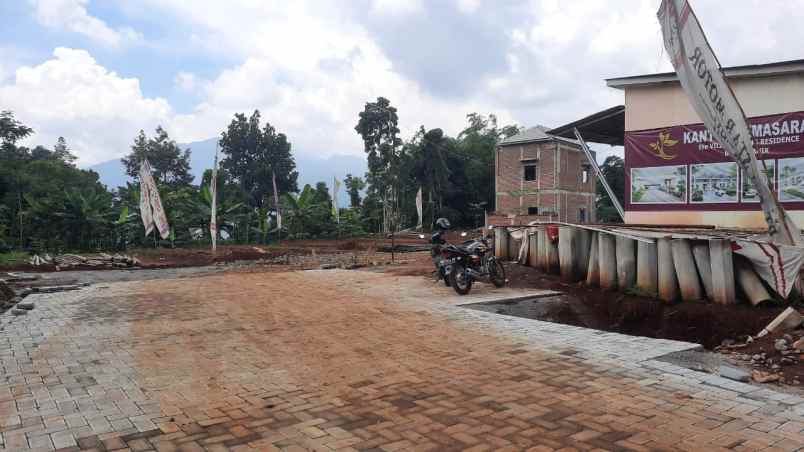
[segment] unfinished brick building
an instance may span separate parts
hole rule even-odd
[[[596,176],[579,144],[573,140],[546,134],[547,127],[538,126],[526,130],[501,142],[496,151],[495,166],[496,218],[491,220],[498,223],[521,224],[535,220],[547,220],[576,223],[588,223],[596,221],[595,202]]]

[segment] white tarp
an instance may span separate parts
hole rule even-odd
[[[418,218],[417,229],[423,229],[423,202],[422,187],[420,187],[417,193],[415,203],[416,201],[416,206]]]
[[[663,0],[657,14],[664,38],[664,44],[682,86],[695,110],[713,136],[742,168],[743,174],[747,175],[758,192],[771,236],[774,241],[786,244],[803,244],[800,234],[791,219],[785,213],[773,196],[766,174],[758,169],[752,137],[743,111],[721,71],[721,67],[703,32],[699,23],[687,0]]]
[[[758,275],[765,281],[780,295],[785,298],[789,295],[797,281],[800,269],[804,260],[804,255],[801,248],[773,243],[741,240],[734,240],[734,253],[744,256],[749,259]]]

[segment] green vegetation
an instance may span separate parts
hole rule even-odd
[[[457,226],[473,225],[485,210],[494,211],[493,175],[494,151],[499,141],[518,132],[517,126],[499,127],[495,116],[467,115],[467,126],[454,138],[437,128],[428,129],[423,126],[407,141],[399,137],[397,110],[388,99],[378,98],[358,114],[355,130],[363,139],[369,170],[364,176],[349,175],[343,180],[350,207],[338,209],[339,223],[335,221],[329,187],[323,182],[300,188],[290,139],[261,118],[260,112],[237,114],[219,136],[221,159],[217,179],[217,222],[221,236],[231,243],[266,243],[279,237],[292,238],[345,237],[413,227],[416,223],[415,195],[421,186],[424,200],[424,224],[427,228],[438,216],[446,216]],[[5,252],[3,259],[16,261],[31,252],[57,252],[91,250],[120,250],[132,247],[177,246],[208,242],[212,195],[210,190],[212,171],[207,169],[199,185],[194,184],[190,166],[191,149],[181,149],[162,127],[157,127],[152,136],[141,130],[133,139],[131,148],[121,161],[130,180],[122,187],[106,187],[99,182],[98,173],[77,168],[67,140],[61,137],[51,148],[20,146],[21,141],[34,135],[34,130],[17,121],[12,112],[3,111],[0,116],[0,252]],[[139,171],[142,160],[148,158],[171,228],[169,241],[144,236],[139,207]],[[283,214],[280,231],[277,210]]]

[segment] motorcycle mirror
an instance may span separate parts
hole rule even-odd
[[[465,232],[463,232],[459,235],[462,237],[466,237],[467,235],[467,233]]]
[[[425,235],[424,234],[420,234],[418,235],[420,239],[424,239],[425,237]]]

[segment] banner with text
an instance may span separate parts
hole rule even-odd
[[[626,210],[760,210],[758,194],[750,179],[726,153],[720,143],[714,140],[704,123],[625,133],[626,197]],[[795,209],[804,209],[804,112],[789,113],[751,118],[749,122],[758,159],[757,167],[767,175],[771,188],[776,189],[781,202]]]

